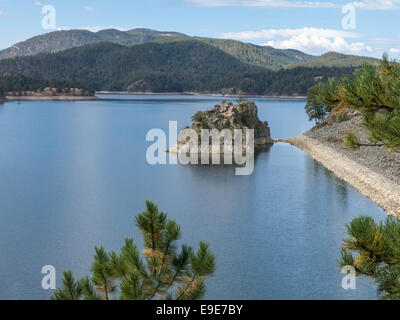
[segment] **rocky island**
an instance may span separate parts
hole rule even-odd
[[[250,101],[241,101],[237,104],[224,101],[216,105],[211,109],[203,112],[199,110],[192,118],[192,125],[184,128],[179,135],[185,130],[191,130],[197,135],[198,147],[200,151],[202,131],[207,130],[211,131],[216,130],[220,133],[228,129],[234,138],[237,132],[242,132],[242,151],[246,152],[246,132],[248,128],[254,130],[254,147],[257,148],[268,145],[273,143],[268,122],[263,122],[259,120],[257,107],[255,103]],[[185,148],[187,140],[178,138],[178,144],[166,151],[173,153],[188,152]],[[220,147],[216,150],[210,146],[210,153],[224,153],[224,139],[220,139]],[[231,148],[225,150],[235,151]]]

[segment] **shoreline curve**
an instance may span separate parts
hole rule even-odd
[[[326,168],[335,174],[338,178],[342,179],[351,185],[363,195],[370,199],[380,207],[386,211],[388,215],[400,217],[400,184],[396,183],[392,180],[377,172],[363,165],[348,157],[344,154],[311,137],[302,134],[288,139],[280,139],[275,142],[281,142],[288,143],[301,149],[314,159],[322,164]]]

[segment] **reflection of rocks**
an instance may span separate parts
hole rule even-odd
[[[210,110],[204,112],[198,111],[192,118],[193,125],[181,131],[178,140],[178,144],[170,149],[169,152],[188,152],[189,146],[187,142],[189,139],[185,133],[190,132],[194,134],[198,144],[199,152],[200,150],[203,129],[210,131],[210,135],[217,130],[221,137],[219,145],[211,147],[211,143],[212,139],[206,136],[209,140],[210,153],[224,153],[224,147],[226,152],[233,152],[233,143],[224,146],[224,134],[231,136],[233,141],[240,141],[240,133],[242,137],[242,152],[246,152],[246,129],[254,129],[254,146],[257,147],[265,146],[273,143],[270,134],[270,129],[267,122],[261,122],[258,118],[258,113],[257,108],[254,102],[240,102],[237,106],[230,102],[223,102],[220,104],[216,105]],[[203,136],[204,139],[204,131]]]
[[[234,153],[231,158],[233,162],[225,162],[225,154],[208,154],[205,158],[204,154],[197,154],[197,160],[190,164],[196,164],[197,167],[212,167],[219,168],[224,167],[226,168],[240,166],[244,166],[243,160],[245,159],[245,156],[241,155],[243,158],[239,159],[235,157]],[[260,157],[266,157],[271,150],[272,144],[268,144],[264,146],[260,146],[256,148],[254,154],[251,155],[252,158],[254,158],[254,163]],[[177,152],[171,152],[171,156],[179,163],[181,163]],[[204,160],[208,157],[208,161]],[[238,162],[238,160],[242,160],[242,162]],[[220,161],[216,161],[217,158]]]

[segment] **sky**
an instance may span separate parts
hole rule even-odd
[[[379,57],[386,51],[391,58],[400,59],[400,0],[359,0],[355,2],[320,0],[204,0],[75,0],[0,0],[0,50],[34,36],[57,30],[82,29],[93,31],[110,28],[125,30],[141,27],[164,31],[175,31],[194,36],[235,39],[246,42],[286,49],[297,49],[307,53],[317,55],[330,51],[336,51],[341,53]],[[49,5],[55,8],[55,29],[44,29],[42,21],[50,11],[42,12]]]

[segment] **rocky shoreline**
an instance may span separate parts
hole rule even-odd
[[[2,102],[15,101],[76,101],[91,100],[95,100],[99,99],[98,97],[94,96],[7,96],[5,100]]]
[[[292,138],[278,141],[286,142],[300,148],[331,171],[337,176],[352,185],[360,192],[381,207],[390,215],[400,217],[400,153],[395,153],[384,147],[362,147],[357,151],[352,152],[347,150],[343,143],[343,139],[348,131],[352,130],[357,132],[362,143],[368,143],[367,134],[361,125],[362,120],[361,116],[356,116],[346,121],[340,122],[326,123],[322,126],[317,126],[303,134]]]
[[[130,95],[176,95],[199,96],[222,97],[231,98],[238,98],[241,96],[237,94],[224,94],[220,93],[200,92],[168,92],[164,93],[156,92],[139,92],[117,91],[97,91],[96,94],[102,94],[106,95],[107,94]],[[284,96],[262,95],[246,95],[246,97],[251,98],[266,98],[289,99],[298,99],[303,100],[307,98],[306,96]]]

